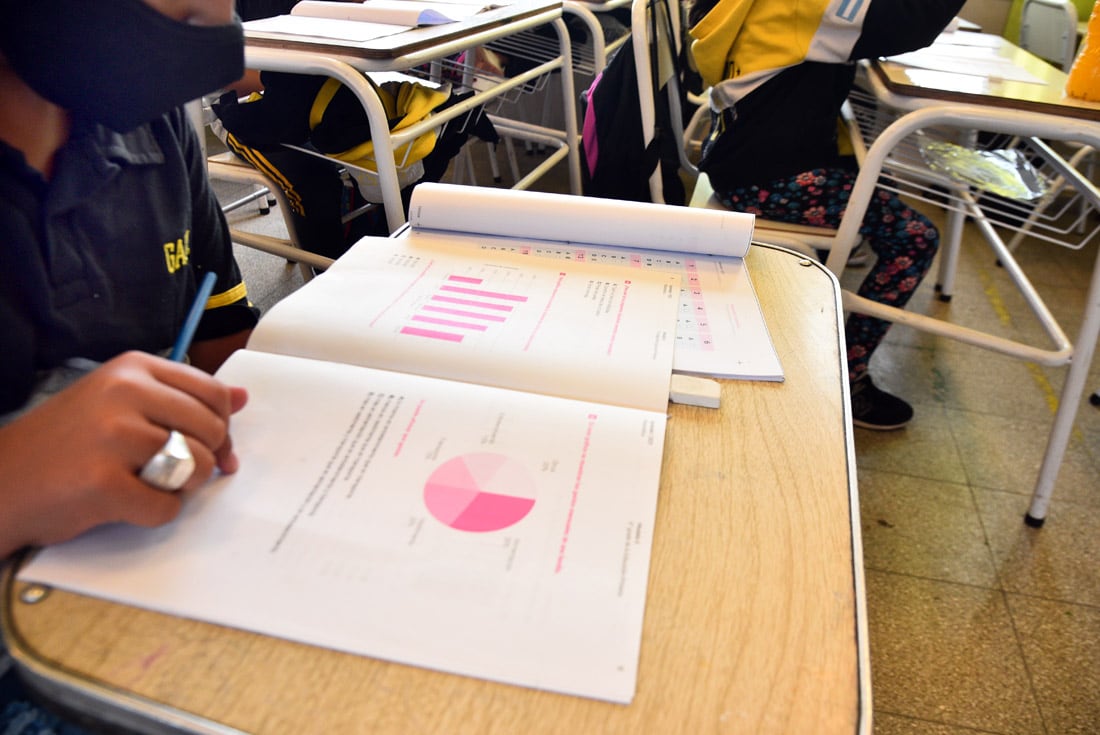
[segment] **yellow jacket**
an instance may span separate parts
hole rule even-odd
[[[783,69],[808,61],[842,63],[849,60],[852,50],[862,31],[862,25],[870,0],[721,0],[690,32],[693,39],[691,50],[697,67],[705,83],[715,88],[711,103],[719,110],[729,106]]]

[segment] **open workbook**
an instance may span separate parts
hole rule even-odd
[[[717,210],[676,207],[594,198],[430,183],[419,185],[414,191],[406,236],[417,242],[444,242],[476,248],[568,260],[630,267],[636,271],[654,271],[679,274],[681,287],[673,368],[675,372],[701,376],[782,382],[783,372],[744,260],[750,246],[755,222],[753,215]]]
[[[225,382],[248,388],[249,404],[232,419],[232,434],[241,469],[188,496],[181,517],[159,530],[109,525],[40,552],[20,572],[21,578],[151,609],[344,651],[509,683],[628,703],[634,692],[663,444],[680,280],[675,274],[594,263],[563,261],[403,238],[362,240],[327,272],[281,302],[262,318],[247,348],[234,354],[218,373]]]

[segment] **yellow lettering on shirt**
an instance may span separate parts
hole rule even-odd
[[[183,237],[173,242],[168,242],[163,245],[167,268],[169,273],[174,273],[184,266],[189,262],[190,246],[189,242],[190,238],[190,230],[184,232]]]

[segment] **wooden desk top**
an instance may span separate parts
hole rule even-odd
[[[324,650],[278,639],[148,612],[56,590],[34,604],[22,601],[23,584],[4,588],[3,620],[8,646],[20,667],[50,698],[144,730],[189,729],[204,732],[325,733],[672,733],[869,733],[870,693],[859,520],[836,281],[821,266],[770,246],[755,246],[747,262],[787,378],[784,383],[725,381],[720,411],[671,405],[657,514],[636,697],[629,707],[515,687]]]
[[[473,38],[478,39],[472,45],[483,43],[482,37],[504,29],[513,24],[540,17],[540,22],[548,22],[561,15],[562,0],[519,0],[517,2],[494,8],[457,22],[413,28],[407,31],[360,42],[304,36],[296,37],[279,34],[261,34],[245,29],[246,44],[250,47],[326,53],[344,57],[368,60],[389,60],[426,50],[444,47]]]
[[[1007,80],[986,79],[978,76],[920,69],[881,59],[870,63],[873,71],[888,90],[899,95],[937,101],[947,101],[1026,110],[1043,113],[1100,121],[1100,104],[1072,98],[1065,94],[1066,73],[1004,39],[999,39],[995,53],[1044,81],[1044,84]]]

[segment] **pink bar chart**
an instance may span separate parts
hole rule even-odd
[[[469,276],[451,275],[410,319],[410,323],[400,329],[401,334],[450,342],[461,342],[467,335],[486,332],[496,325],[504,324],[517,305],[527,302],[528,296],[494,290],[485,286],[484,279]]]

